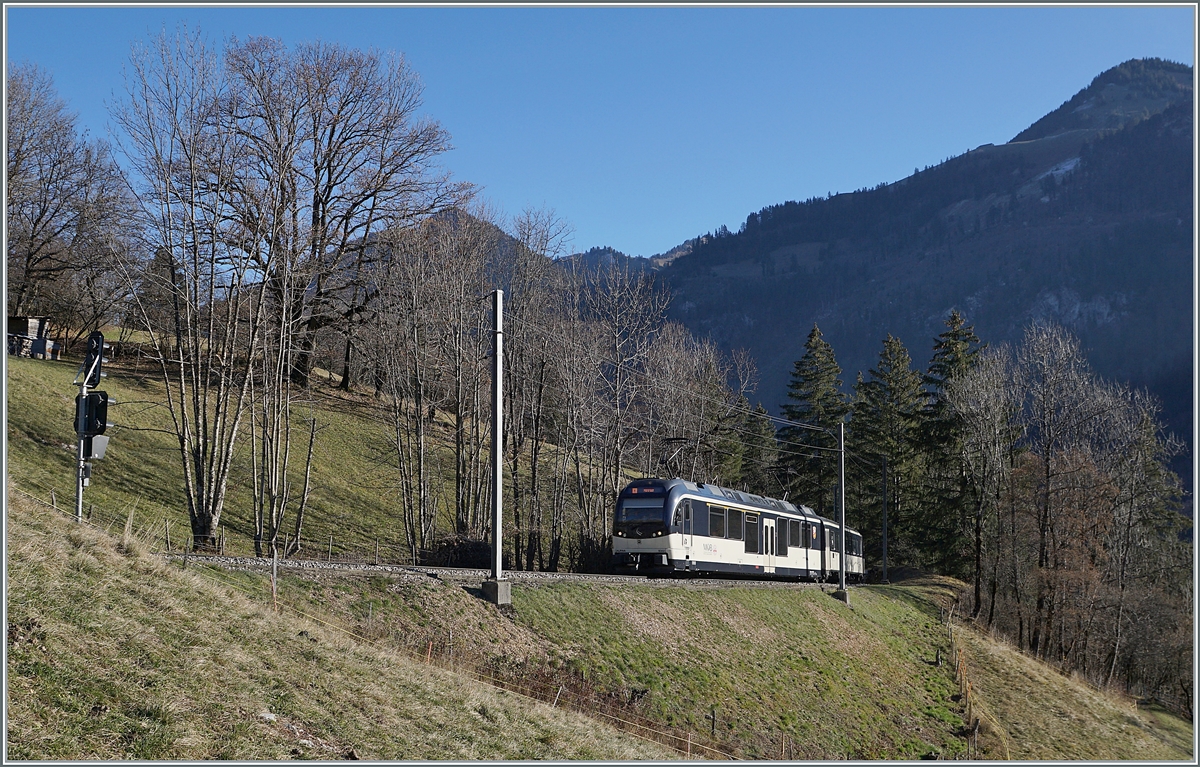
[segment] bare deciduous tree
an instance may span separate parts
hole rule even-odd
[[[1157,405],[1146,395],[1100,379],[1089,368],[1076,340],[1061,327],[1033,325],[1014,354],[1002,349],[985,351],[971,368],[948,382],[945,398],[964,421],[963,455],[977,500],[975,615],[987,603],[987,626],[1010,636],[1027,651],[1105,686],[1119,682],[1126,690],[1178,700],[1181,708],[1191,707],[1190,696],[1178,692],[1190,687],[1193,672],[1190,661],[1191,638],[1177,629],[1191,623],[1190,544],[1181,539],[1178,480],[1164,467],[1179,444],[1159,431]]]
[[[114,108],[114,118],[128,136],[127,154],[137,177],[142,229],[163,264],[159,272],[141,274],[141,282],[157,282],[156,295],[170,300],[167,336],[158,323],[144,323],[167,390],[167,401],[179,445],[190,521],[196,546],[213,546],[224,503],[236,442],[249,394],[248,357],[256,346],[264,294],[262,272],[250,257],[264,232],[229,227],[231,180],[243,174],[246,152],[229,113],[219,107],[231,98],[219,59],[200,35],[182,30],[175,37],[164,34],[135,49],[126,76],[127,99]],[[147,320],[156,313],[139,295],[140,315]]]
[[[76,128],[75,117],[57,95],[48,73],[33,64],[15,66],[8,73],[6,186],[8,311],[11,316],[33,313],[49,315],[66,333],[67,346],[115,318],[126,294],[114,268],[137,259],[136,240],[127,233],[133,207],[124,177],[104,141],[88,141]]]

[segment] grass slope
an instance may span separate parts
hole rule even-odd
[[[352,753],[362,759],[668,759],[676,755],[664,747],[609,729],[581,715],[548,707],[354,639],[316,624],[281,615],[191,567],[187,572],[145,554],[136,539],[125,542],[65,519],[12,493],[7,508],[7,759],[341,759]]]
[[[323,384],[315,384],[309,401],[294,408],[298,419],[315,416],[318,426],[312,482],[314,488],[303,529],[308,553],[326,553],[329,534],[334,534],[334,558],[353,552],[361,557],[373,554],[376,539],[380,541],[381,557],[388,561],[409,561],[398,510],[382,451],[389,442],[373,412],[376,405],[371,397],[344,393]],[[123,522],[126,510],[135,503],[135,527],[163,529],[164,520],[170,521],[173,546],[183,544],[188,522],[178,443],[172,434],[161,381],[143,364],[140,371],[111,365],[101,387],[119,403],[108,410],[110,441],[105,459],[94,461],[93,479],[85,494],[85,505]],[[53,488],[59,508],[71,508],[74,496],[74,399],[79,390],[71,385],[79,360],[46,361],[8,357],[8,471],[20,486],[47,501]],[[253,525],[251,461],[246,449],[248,420],[242,425],[241,453],[235,461],[222,522],[230,553],[253,553]],[[298,423],[293,481],[298,492],[303,483],[303,451],[307,444],[308,426]]]
[[[950,579],[928,577],[888,586],[867,586],[852,590],[852,610],[819,591],[780,584],[718,590],[698,581],[663,587],[578,584],[514,585],[512,611],[501,621],[473,587],[416,575],[397,577],[332,575],[283,576],[280,599],[327,615],[342,625],[421,655],[453,659],[520,682],[616,702],[625,719],[645,718],[697,742],[709,740],[713,707],[718,715],[714,747],[725,753],[758,759],[903,758],[964,755],[963,706],[949,660],[949,643],[939,611],[962,585]],[[961,626],[955,633],[967,658],[977,714],[984,713],[979,756],[989,759],[1190,759],[1192,725],[1160,709],[1140,709],[1094,690],[971,630]],[[243,572],[236,576],[256,593],[267,594],[265,575]]]
[[[964,710],[949,663],[935,664],[950,648],[939,613],[962,585],[944,578],[857,588],[849,609],[819,591],[786,586],[716,590],[691,582],[668,588],[566,584],[514,587],[512,610],[503,614],[479,599],[477,589],[424,577],[284,576],[279,598],[364,638],[358,643],[327,633],[314,644],[296,638],[301,629],[269,613],[267,580],[261,573],[221,573],[245,598],[141,557],[127,557],[86,529],[58,527],[17,507],[9,515],[10,753],[66,759],[69,755],[263,758],[306,751],[291,724],[336,749],[355,748],[360,755],[447,758],[526,755],[565,755],[638,753],[537,729],[528,716],[488,721],[506,696],[464,691],[461,679],[403,661],[413,653],[588,701],[742,756],[762,758],[907,758],[961,755]],[[966,629],[958,632],[984,721],[980,744],[984,758],[1189,759],[1192,755],[1193,725],[1160,710],[1134,710]],[[164,518],[172,523],[176,547],[186,524],[176,446],[162,428],[161,384],[115,370],[104,386],[122,404],[110,410],[110,420],[142,430],[118,429],[86,495],[100,519],[118,531],[129,514],[134,528],[158,548]],[[317,394],[314,409],[321,425],[307,537],[323,552],[326,531],[337,530],[338,542],[357,536],[361,555],[382,537],[384,561],[407,561],[386,549],[399,543],[400,528],[370,453],[370,401]],[[72,504],[74,364],[8,358],[9,480],[46,499],[55,487],[60,509]],[[236,476],[225,519],[232,553],[247,553],[251,531],[248,478]],[[278,716],[274,725],[255,717],[268,709]],[[428,700],[430,720],[411,719],[427,705]],[[395,652],[370,650],[372,641]]]
[[[1048,666],[974,631],[959,631],[960,644],[966,660],[967,672],[982,705],[981,747],[1002,758],[1030,760],[1193,760],[1193,724],[1157,706],[1138,707],[1134,700],[1103,694],[1076,678],[1064,676]]]

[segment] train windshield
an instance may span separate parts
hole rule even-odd
[[[617,512],[617,522],[659,522],[664,521],[664,514],[665,498],[632,499],[622,499]]]
[[[642,539],[666,535],[669,530],[664,496],[654,498],[621,498],[618,504],[614,521],[614,534],[619,537]]]

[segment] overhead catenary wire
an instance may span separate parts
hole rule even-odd
[[[762,412],[675,385],[661,378],[647,375],[646,371],[623,362],[597,361],[599,365],[610,365],[659,389],[673,391],[683,394],[694,400],[704,401],[718,406],[727,413],[764,419],[777,427],[790,427],[808,430],[834,437],[831,429],[796,421]],[[583,347],[574,339],[566,339],[552,330],[513,313],[506,316],[506,323],[532,332],[559,345],[569,344],[576,353],[589,357],[593,357],[593,350]],[[776,428],[775,440],[781,445],[797,447],[801,449],[837,453],[838,448],[783,439]],[[754,435],[750,431],[735,425],[727,424],[723,426],[744,435]],[[570,394],[564,390],[547,383],[547,387],[561,394]]]
[[[749,428],[743,420],[729,418],[735,416],[759,418],[776,425],[801,428],[832,437],[832,430],[779,417],[729,401],[676,385],[661,377],[650,375],[642,368],[620,361],[613,362],[596,359],[595,350],[584,346],[577,338],[566,338],[543,326],[513,313],[507,319],[510,326],[534,334],[543,340],[550,340],[560,346],[566,345],[575,355],[592,359],[598,368],[606,364],[623,371],[631,378],[660,391],[672,391],[682,394],[690,400],[713,405],[717,411],[717,417],[722,420],[719,430],[728,435],[760,438],[764,435]],[[822,454],[836,454],[840,448],[787,439],[775,428],[771,448],[780,458],[822,459]],[[646,422],[634,420],[629,426],[652,443],[656,436]],[[539,385],[561,396],[569,397],[573,394],[557,382],[548,382]],[[762,468],[773,469],[775,464],[742,455],[742,459]],[[712,451],[715,447],[700,437],[688,436],[687,440]]]
[[[831,434],[830,430],[819,426],[794,421],[768,413],[759,413],[753,409],[727,403],[721,400],[703,395],[674,385],[659,378],[654,378],[655,385],[676,391],[726,407],[730,411],[764,418],[776,424],[811,430]],[[518,316],[511,315],[505,319],[510,323],[518,325],[543,333],[548,337],[553,337],[553,331],[549,330]],[[645,371],[629,367],[626,363],[607,360],[603,363],[623,368],[628,372],[635,375],[645,375]],[[563,343],[563,338],[555,337],[555,343]],[[591,350],[576,348],[586,354]]]

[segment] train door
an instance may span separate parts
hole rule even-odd
[[[816,521],[804,522],[805,539],[804,548],[804,567],[809,569],[809,576],[813,580],[820,580],[821,575],[818,571],[823,563],[821,552],[821,523]]]
[[[821,560],[821,570],[820,581],[826,582],[833,567],[832,560],[832,553],[830,544],[831,538],[831,528],[822,522],[820,532]]]
[[[830,581],[834,581],[838,579],[841,565],[840,560],[840,529],[827,526],[826,530],[828,538],[826,547],[829,552],[829,576]]]
[[[685,500],[681,503],[682,511],[682,542],[685,559],[685,566],[688,570],[692,568],[692,562],[691,557],[693,542],[693,530],[692,507],[690,500]]]
[[[776,529],[775,531],[776,520],[763,517],[762,521],[763,553],[765,555],[764,572],[769,574],[775,572],[776,540]]]

